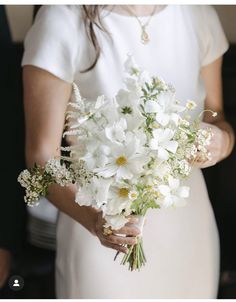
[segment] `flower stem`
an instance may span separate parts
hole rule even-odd
[[[146,261],[146,259],[143,248],[143,244],[142,237],[139,237],[138,240],[137,244],[133,246],[128,246],[129,251],[128,252],[123,258],[121,262],[122,266],[123,265],[129,264],[128,265],[129,270],[133,271],[136,270],[140,271],[141,267],[145,265]]]

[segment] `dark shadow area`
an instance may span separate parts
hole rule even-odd
[[[235,239],[236,221],[236,177],[235,173],[236,169],[236,149],[235,147],[230,157],[213,167],[203,170],[212,204],[215,214],[219,230],[221,247],[221,267],[222,277],[219,295],[220,298],[236,298],[236,243]],[[226,117],[233,127],[236,133],[236,45],[231,45],[229,51],[224,55],[223,72],[223,86],[225,110]]]

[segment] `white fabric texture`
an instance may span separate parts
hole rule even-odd
[[[77,6],[62,6],[48,6],[41,8],[34,24],[28,33],[25,42],[25,50],[22,65],[30,64],[39,67],[68,82],[76,81],[84,98],[95,100],[101,93],[111,98],[122,85],[123,63],[128,53],[133,55],[138,65],[147,70],[152,74],[159,75],[176,88],[177,97],[185,104],[187,99],[195,100],[198,104],[197,115],[204,107],[205,91],[200,75],[200,68],[212,62],[223,54],[229,47],[214,8],[207,6],[188,6],[168,5],[161,11],[154,15],[147,29],[150,36],[150,43],[144,46],[140,41],[140,27],[135,17],[122,15],[112,12],[104,11],[102,15],[103,23],[110,33],[111,37],[97,29],[96,31],[102,50],[100,58],[95,68],[86,73],[79,72],[93,63],[94,51],[87,37],[81,16],[81,8]],[[219,241],[215,220],[202,174],[199,169],[194,169],[191,177],[187,182],[191,189],[189,204],[183,208],[149,212],[144,230],[144,245],[148,262],[141,272],[130,272],[117,261],[112,261],[116,251],[102,247],[99,241],[80,225],[62,212],[59,217],[57,237],[57,298],[215,298],[217,294],[219,271]],[[141,17],[143,23],[149,17]]]

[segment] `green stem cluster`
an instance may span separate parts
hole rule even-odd
[[[145,265],[146,261],[146,259],[143,248],[143,242],[142,237],[138,237],[138,243],[132,246],[128,246],[128,253],[124,255],[123,260],[122,258],[121,264],[124,265],[128,264],[129,268],[129,270],[133,271],[136,270],[140,271],[141,267]]]

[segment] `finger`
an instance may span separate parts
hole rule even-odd
[[[115,244],[105,241],[101,241],[102,245],[106,247],[111,248],[115,250],[126,254],[127,252],[128,254],[128,249],[127,247]]]
[[[127,217],[129,221],[127,224],[130,223],[138,223],[139,219],[140,218],[138,218],[133,215],[130,215]]]
[[[127,236],[130,236],[135,237],[139,235],[140,234],[140,230],[136,227],[129,223],[130,224],[126,224],[125,226],[118,230],[114,230],[113,233],[114,234],[123,234]]]
[[[133,245],[137,244],[137,238],[135,237],[126,237],[114,235],[107,235],[109,236],[105,236],[105,240],[106,240],[111,243],[115,244],[126,245]]]
[[[204,168],[210,167],[215,165],[217,162],[214,160],[208,161],[210,160],[203,162],[196,162],[194,165],[195,167],[203,169]]]
[[[97,220],[95,226],[95,232],[98,237],[99,235],[99,234],[103,232],[104,225],[106,221],[105,220],[103,217],[102,212],[100,212],[99,214],[98,212]]]
[[[104,218],[103,217],[103,212],[102,211],[98,213],[98,217],[97,222],[98,225],[104,225],[105,221],[106,222]]]

